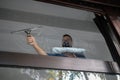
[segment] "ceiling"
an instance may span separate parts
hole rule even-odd
[[[95,15],[91,12],[81,10],[65,7],[52,4],[45,3],[32,0],[10,0],[12,1],[8,0],[1,0],[0,3],[0,8],[5,8],[15,10],[27,12],[34,13],[40,14],[38,13],[42,14],[54,16],[67,18],[79,20],[89,21],[93,21],[92,20],[94,16]]]

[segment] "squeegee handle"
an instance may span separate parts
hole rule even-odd
[[[30,37],[31,35],[31,30],[25,30],[25,32],[27,35],[27,37]]]

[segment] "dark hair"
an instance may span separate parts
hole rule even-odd
[[[68,36],[71,40],[72,42],[72,37],[68,34],[64,34],[63,37]]]

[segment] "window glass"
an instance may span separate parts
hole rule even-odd
[[[33,47],[29,45],[28,44],[26,40],[26,34],[23,30],[30,29],[32,30],[31,33],[35,38],[38,44],[41,48],[45,50],[46,53],[55,54],[53,48],[57,47],[61,48],[62,46],[62,36],[65,34],[70,34],[73,40],[73,45],[71,46],[75,49],[72,49],[73,53],[77,53],[75,52],[78,51],[78,53],[83,55],[87,58],[85,59],[97,59],[107,61],[113,61],[108,48],[106,44],[105,40],[97,27],[93,20],[95,18],[94,13],[82,10],[75,9],[61,6],[45,3],[39,2],[32,0],[20,0],[22,1],[16,0],[10,1],[10,2],[6,0],[2,0],[1,2],[0,0],[0,13],[1,11],[0,20],[0,46],[0,51],[14,52],[25,53],[33,54],[37,54],[37,53]],[[84,50],[85,51],[78,50],[80,49]],[[60,52],[57,53],[61,54]]]
[[[14,80],[120,80],[120,75],[118,74],[110,74],[100,73],[90,72],[74,71],[64,70],[60,70],[44,69],[39,69],[23,68],[11,68],[1,67],[0,70],[0,76],[1,80],[9,80],[7,79]]]

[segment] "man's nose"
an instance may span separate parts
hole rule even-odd
[[[63,42],[70,42],[68,40],[64,40]]]

